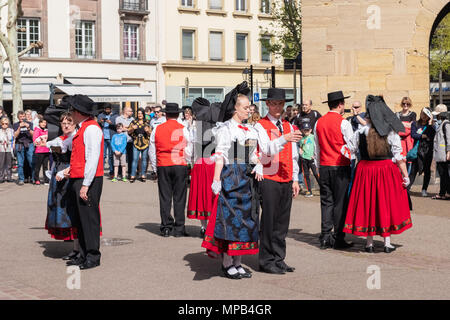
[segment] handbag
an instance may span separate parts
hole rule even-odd
[[[406,156],[407,161],[412,161],[417,159],[418,155],[418,151],[420,140],[420,138],[415,144],[413,148],[410,150],[408,152]],[[428,126],[425,126],[422,132],[426,132],[425,131],[427,127]]]

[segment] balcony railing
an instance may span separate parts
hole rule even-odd
[[[147,12],[148,8],[147,0],[120,0],[120,9],[125,11],[140,12]]]

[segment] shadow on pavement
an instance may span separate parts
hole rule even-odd
[[[134,228],[145,230],[156,235],[161,236],[160,225],[159,223],[142,223],[137,226]],[[200,230],[201,230],[200,226],[186,226],[186,233],[188,233],[189,237],[198,238],[200,238]]]
[[[204,251],[201,252],[188,254],[182,259],[188,263],[185,265],[191,267],[191,271],[195,273],[193,280],[197,281],[206,280],[214,277],[218,277],[222,276],[221,271],[221,259],[215,259],[208,257]]]
[[[290,229],[288,233],[287,237],[291,238],[297,241],[303,242],[319,249],[320,245],[319,239],[320,233],[311,234],[311,233],[302,232],[301,233],[302,229]],[[346,234],[345,240],[349,242],[353,242],[354,246],[350,248],[341,250],[347,252],[357,252],[355,253],[365,252],[366,237],[360,237],[350,234]],[[383,253],[384,241],[377,240],[374,238],[373,244],[374,242],[375,253]],[[402,245],[392,243],[396,247],[401,249]]]
[[[50,258],[56,259],[60,259],[70,253],[73,249],[73,242],[55,241],[37,241],[38,244],[43,248],[44,248],[43,255]]]

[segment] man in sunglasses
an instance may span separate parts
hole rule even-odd
[[[159,124],[166,122],[166,118],[164,115],[160,106],[156,106],[154,109],[154,113],[155,115],[153,119],[151,120],[150,125],[153,131]]]
[[[354,132],[357,131],[360,126],[363,126],[367,124],[365,120],[365,112],[362,111],[362,106],[360,101],[354,101],[351,108],[352,112],[352,116],[348,117],[347,118],[347,119],[351,124]]]

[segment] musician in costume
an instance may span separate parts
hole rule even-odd
[[[242,255],[252,255],[258,253],[259,225],[257,216],[252,209],[252,183],[253,175],[258,173],[259,178],[262,178],[262,167],[258,159],[257,148],[258,134],[252,126],[242,123],[248,118],[250,103],[248,97],[242,94],[235,94],[235,104],[233,110],[225,110],[224,117],[225,122],[218,123],[213,132],[216,141],[214,178],[211,188],[215,195],[214,204],[202,246],[212,255],[222,255],[222,271],[225,277],[232,279],[250,278],[251,274],[244,269],[241,264]]]
[[[286,99],[284,89],[270,88],[265,100],[270,112],[254,126],[258,133],[258,147],[261,154],[261,160],[263,167],[263,179],[259,184],[262,200],[261,233],[259,260],[260,271],[275,274],[283,274],[287,272],[292,272],[296,269],[285,263],[286,253],[286,238],[289,225],[292,199],[298,195],[300,188],[298,182],[299,171],[297,142],[301,139],[301,131],[295,131],[289,122],[281,118],[285,103],[293,99]]]
[[[166,121],[156,126],[152,132],[150,139],[150,160],[153,168],[157,168],[161,223],[160,228],[162,237],[168,237],[173,232],[174,237],[182,237],[187,236],[185,229],[185,217],[184,212],[186,204],[188,170],[187,165],[192,155],[192,145],[188,128],[179,123],[177,120],[179,113],[183,111],[176,103],[167,103],[165,107],[162,111],[166,113]],[[170,213],[173,200],[173,204],[174,218]]]
[[[369,95],[366,100],[366,106],[367,112],[366,117],[368,124],[356,132],[352,142],[349,146],[352,152],[360,150],[361,160],[357,166],[343,231],[355,235],[367,237],[365,252],[374,253],[373,236],[378,235],[384,237],[384,252],[389,253],[397,249],[389,243],[391,234],[399,234],[412,227],[410,212],[408,201],[407,188],[410,183],[406,165],[406,159],[402,152],[401,138],[398,133],[405,130],[402,123],[385,103],[383,97]]]
[[[76,259],[69,261],[67,265],[78,265],[82,270],[87,269],[94,268],[100,265],[100,233],[101,229],[100,212],[100,202],[103,184],[103,157],[104,147],[102,130],[94,118],[98,113],[96,104],[88,97],[84,95],[73,95],[68,101],[72,111],[74,122],[77,126],[78,130],[72,141],[72,151],[69,172],[64,172],[70,176],[69,187],[71,192],[70,197],[70,204],[75,212],[76,226],[78,230],[78,234],[80,249],[80,257]]]

